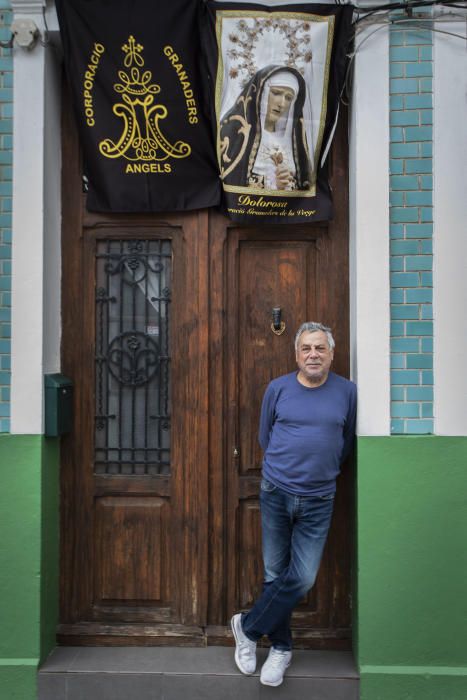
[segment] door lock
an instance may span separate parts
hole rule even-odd
[[[285,322],[281,320],[282,311],[280,307],[274,307],[272,310],[272,316],[271,329],[274,334],[278,335],[282,335],[286,327]]]

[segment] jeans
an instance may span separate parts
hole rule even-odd
[[[314,584],[319,567],[333,512],[334,494],[323,496],[300,496],[289,494],[263,478],[261,485],[260,499],[261,509],[264,574],[263,592],[250,611],[242,615],[242,628],[247,637],[253,641],[258,641],[263,635],[267,635],[275,649],[288,650],[292,648],[290,621],[293,609]]]

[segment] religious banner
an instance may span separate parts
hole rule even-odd
[[[228,216],[235,221],[249,223],[286,223],[332,219],[332,200],[327,175],[327,156],[337,121],[339,101],[345,77],[353,8],[348,5],[289,5],[269,7],[258,5],[207,0],[202,24],[205,34],[202,45],[212,88],[212,102],[217,144],[217,155],[224,194],[224,207]]]
[[[77,117],[88,187],[87,208],[99,212],[143,212],[187,210],[213,206],[219,204],[221,191],[211,127],[203,112],[203,99],[199,62],[198,6],[195,0],[171,0],[165,3],[154,3],[142,0],[57,0],[56,5],[60,26],[65,62]]]

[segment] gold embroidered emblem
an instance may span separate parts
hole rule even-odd
[[[172,144],[162,133],[159,122],[168,116],[168,109],[161,103],[154,104],[155,97],[160,91],[160,86],[152,81],[152,72],[144,69],[143,46],[137,42],[133,36],[129,36],[127,43],[121,47],[125,55],[123,63],[126,69],[118,72],[119,82],[114,84],[114,91],[121,95],[122,101],[114,104],[113,109],[114,114],[123,120],[123,130],[119,140],[115,142],[108,138],[99,143],[99,149],[102,155],[108,158],[116,158],[123,157],[130,161],[161,162],[171,158],[181,159],[191,155],[191,145],[180,140]],[[168,164],[163,168],[167,172]]]

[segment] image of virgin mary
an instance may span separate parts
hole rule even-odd
[[[306,86],[302,75],[295,69],[283,66],[269,65],[256,73],[243,89],[233,105],[220,119],[220,153],[221,177],[226,185],[277,191],[306,190],[311,188],[311,160],[306,136],[303,111],[306,93]]]

